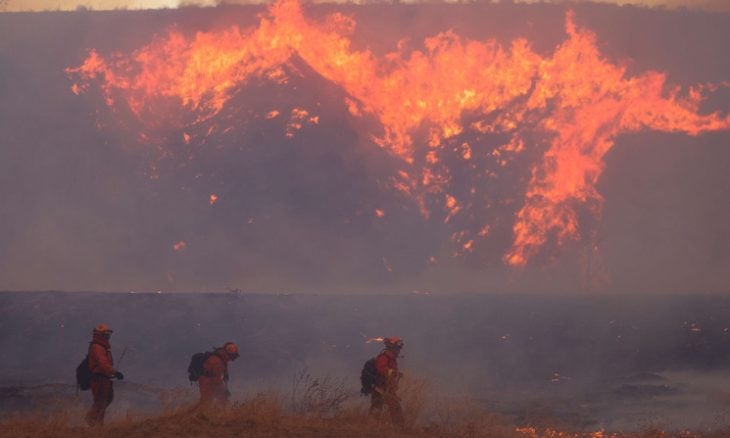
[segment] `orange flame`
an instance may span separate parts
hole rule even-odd
[[[486,153],[500,167],[509,166],[513,158],[537,144],[529,144],[525,134],[528,126],[542,134],[549,145],[540,162],[532,165],[531,176],[512,226],[514,238],[503,259],[508,265],[523,266],[551,241],[558,247],[581,236],[577,208],[586,208],[599,218],[603,201],[595,186],[605,168],[603,159],[621,133],[649,129],[693,135],[730,128],[730,117],[717,113],[702,115],[697,112],[704,93],[728,84],[691,88],[684,98],[679,89],[666,86],[666,75],[652,71],[628,78],[624,67],[612,64],[599,53],[594,33],[576,26],[571,11],[566,18],[567,39],[546,57],[534,52],[525,39],[516,39],[506,48],[494,40],[472,41],[448,31],[424,40],[424,50],[399,49],[380,59],[370,52],[353,50],[348,36],[356,26],[353,19],[336,12],[320,23],[306,19],[298,0],[280,0],[271,5],[256,27],[245,31],[236,26],[217,32],[199,32],[190,39],[175,30],[130,54],[115,54],[104,58],[92,49],[81,66],[66,69],[77,80],[71,87],[76,95],[88,90],[91,82],[99,83],[108,106],[122,100],[140,118],[155,110],[155,99],[177,99],[181,105],[199,114],[198,121],[216,116],[236,90],[256,76],[281,83],[287,80],[285,69],[294,54],[319,75],[342,88],[348,94],[345,103],[352,117],[372,115],[382,124],[383,134],[373,138],[375,143],[403,161],[409,169],[392,178],[390,187],[414,199],[425,219],[431,214],[425,195],[436,195],[445,214],[444,223],[452,223],[456,214],[477,204],[476,188],[472,186],[467,200],[459,193],[460,202],[446,190],[452,175],[440,158],[452,139],[462,145],[454,149],[464,161],[473,162],[477,146],[455,138],[466,131],[503,134],[511,138],[506,144]],[[306,123],[315,124],[320,120],[305,110],[293,109],[285,133],[290,138]],[[472,250],[474,233],[458,230],[452,238],[465,251]],[[487,238],[491,226],[483,219],[475,238]],[[482,115],[484,119],[464,125],[462,115]],[[494,178],[493,171],[474,168],[474,172]],[[278,109],[265,114],[268,120],[279,115]],[[427,135],[418,134],[425,126]]]
[[[307,110],[295,108],[291,111],[290,119],[286,127],[286,138],[293,138],[296,132],[300,130],[304,125],[304,123],[317,124],[319,123],[319,116],[311,116]]]
[[[717,114],[702,116],[696,113],[702,96],[694,93],[684,99],[679,98],[677,89],[672,90],[665,96],[665,75],[655,72],[649,72],[635,78],[625,78],[625,69],[613,65],[601,58],[595,43],[595,36],[588,31],[576,30],[571,13],[565,26],[570,38],[557,49],[552,59],[542,63],[538,71],[541,78],[527,105],[528,108],[544,107],[549,99],[557,99],[561,103],[542,123],[544,129],[556,134],[542,162],[534,167],[524,206],[517,214],[517,220],[513,228],[515,236],[513,247],[505,257],[505,261],[512,265],[522,265],[542,247],[552,234],[559,245],[567,240],[578,236],[578,221],[573,204],[591,204],[596,213],[600,212],[602,198],[594,187],[604,168],[603,157],[613,146],[615,137],[622,132],[630,132],[645,128],[696,135],[708,131],[730,128],[730,117]]]
[[[518,427],[514,431],[527,438],[627,438],[637,436],[636,434],[619,432],[608,432],[603,430],[588,432],[566,432],[557,430],[550,428],[540,429],[530,426]],[[699,438],[702,436],[689,431],[673,432],[667,432],[660,430],[652,431],[652,436],[659,438],[666,438],[673,436],[687,438]]]
[[[176,243],[174,243],[172,247],[173,251],[178,252],[183,251],[186,247],[187,245],[185,241],[180,241]]]

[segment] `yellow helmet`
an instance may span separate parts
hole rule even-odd
[[[94,327],[94,333],[106,334],[107,333],[113,333],[113,330],[110,329],[108,325],[104,323],[101,323]]]

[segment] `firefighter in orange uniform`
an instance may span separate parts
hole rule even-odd
[[[372,393],[370,413],[376,417],[380,417],[384,404],[388,406],[391,421],[395,424],[402,426],[404,423],[403,413],[397,393],[398,382],[402,375],[398,370],[397,359],[404,344],[400,338],[396,337],[389,337],[384,339],[385,348],[376,358],[376,368],[379,382],[375,387]]]
[[[99,324],[94,328],[92,341],[90,343],[88,354],[88,366],[92,376],[90,384],[93,397],[93,404],[86,416],[86,422],[91,426],[103,425],[106,410],[113,400],[113,385],[112,378],[115,377],[121,381],[124,377],[122,373],[114,369],[110,343],[109,340],[113,331],[105,324]]]
[[[227,390],[228,374],[228,362],[236,360],[239,356],[238,349],[234,343],[228,342],[221,347],[216,349],[212,355],[203,363],[204,374],[199,377],[200,401],[201,404],[207,404],[214,401],[226,403],[231,393]]]

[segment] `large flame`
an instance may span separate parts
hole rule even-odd
[[[425,218],[433,213],[433,204],[425,199],[438,199],[445,224],[487,202],[479,194],[480,185],[495,175],[495,171],[478,167],[476,157],[488,157],[501,169],[525,151],[543,147],[544,155],[532,165],[523,201],[517,204],[513,227],[514,241],[504,256],[505,264],[523,266],[550,242],[558,246],[580,237],[579,208],[600,216],[603,197],[594,188],[604,169],[603,159],[621,133],[649,129],[693,135],[730,128],[730,117],[718,113],[702,115],[697,111],[707,85],[684,92],[666,84],[666,75],[651,71],[629,78],[623,66],[614,65],[599,54],[593,32],[576,27],[571,12],[566,17],[567,39],[548,56],[537,54],[525,39],[516,39],[507,48],[492,40],[474,42],[449,31],[424,40],[424,50],[399,49],[380,58],[367,50],[353,50],[349,36],[355,27],[354,19],[335,12],[319,23],[305,17],[297,0],[283,0],[271,5],[256,27],[244,30],[236,27],[214,32],[200,32],[190,39],[175,30],[130,54],[101,55],[92,49],[82,65],[66,70],[76,81],[71,89],[77,94],[87,90],[92,82],[99,84],[110,106],[122,100],[141,121],[164,121],[154,102],[172,98],[196,115],[195,123],[211,119],[222,110],[235,91],[255,77],[286,83],[286,69],[295,55],[318,74],[343,89],[348,95],[346,104],[353,117],[374,116],[382,126],[382,132],[374,142],[402,161],[404,168],[391,180],[391,187],[414,199]],[[488,238],[491,218],[482,217],[474,227],[457,230],[451,235],[458,255],[473,251],[479,240]],[[456,194],[451,187],[452,172],[443,157],[452,150],[474,175],[472,188]],[[299,109],[292,112],[285,136],[293,137],[304,123],[318,123],[320,117]],[[499,134],[508,141],[492,150],[465,140],[464,133]],[[281,113],[275,109],[264,117],[275,118]]]

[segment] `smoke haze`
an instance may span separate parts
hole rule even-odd
[[[543,420],[562,421],[579,430],[640,430],[650,425],[671,430],[723,428],[730,403],[724,384],[728,376],[730,299],[726,297],[558,297],[465,295],[439,296],[410,295],[390,296],[259,295],[239,293],[212,294],[153,294],[55,293],[0,293],[0,344],[6,357],[0,364],[0,418],[16,409],[53,409],[54,405],[32,400],[50,389],[69,403],[87,403],[87,397],[73,396],[73,368],[85,354],[91,328],[101,319],[115,329],[111,341],[116,362],[127,377],[116,384],[111,416],[124,418],[125,412],[160,409],[158,395],[172,389],[178,401],[184,395],[194,401],[198,389],[188,384],[185,370],[191,354],[234,340],[241,350],[241,359],[230,364],[230,387],[236,400],[249,398],[259,391],[277,390],[288,397],[294,374],[306,370],[316,377],[343,378],[345,389],[357,399],[359,372],[363,362],[380,351],[381,343],[366,343],[367,338],[397,333],[406,341],[400,366],[408,378],[426,378],[433,386],[433,399],[473,399],[490,411],[510,415],[520,424]]]
[[[267,292],[513,292],[568,293],[591,291],[659,293],[728,293],[730,286],[730,203],[726,202],[730,187],[730,134],[725,130],[693,136],[645,131],[620,135],[605,159],[606,167],[596,187],[605,200],[601,219],[584,218],[585,233],[595,233],[600,252],[585,259],[590,240],[575,242],[515,270],[502,261],[513,237],[512,223],[530,176],[529,159],[541,151],[528,152],[514,172],[488,188],[490,196],[503,202],[492,213],[497,219],[486,242],[470,253],[457,255],[449,239],[458,229],[442,216],[424,219],[417,205],[382,185],[404,165],[361,134],[378,128],[376,119],[349,115],[344,89],[333,85],[299,59],[288,65],[291,80],[283,85],[259,78],[237,90],[217,116],[232,128],[212,135],[204,146],[185,143],[173,101],[160,103],[172,122],[158,124],[156,149],[138,137],[140,123],[131,112],[108,111],[98,87],[75,96],[65,69],[82,63],[91,47],[102,55],[133,52],[173,27],[186,35],[233,26],[256,26],[261,6],[221,6],[214,8],[177,10],[11,14],[0,14],[0,71],[2,148],[0,152],[0,288],[7,290],[154,290],[199,291],[239,289]],[[610,61],[626,65],[629,76],[652,70],[666,72],[668,83],[683,87],[728,81],[730,70],[725,44],[730,34],[727,14],[582,4],[574,7],[576,23],[596,33],[599,48]],[[539,54],[550,54],[565,38],[565,7],[553,5],[428,5],[314,6],[305,13],[319,18],[334,10],[354,15],[353,44],[380,54],[391,52],[405,36],[417,47],[426,38],[448,30],[475,40],[494,39],[505,46],[516,38],[526,38]],[[720,87],[702,103],[701,113],[728,112],[728,89]],[[316,124],[293,110],[303,107],[318,117]],[[266,118],[274,108],[281,115]]]

